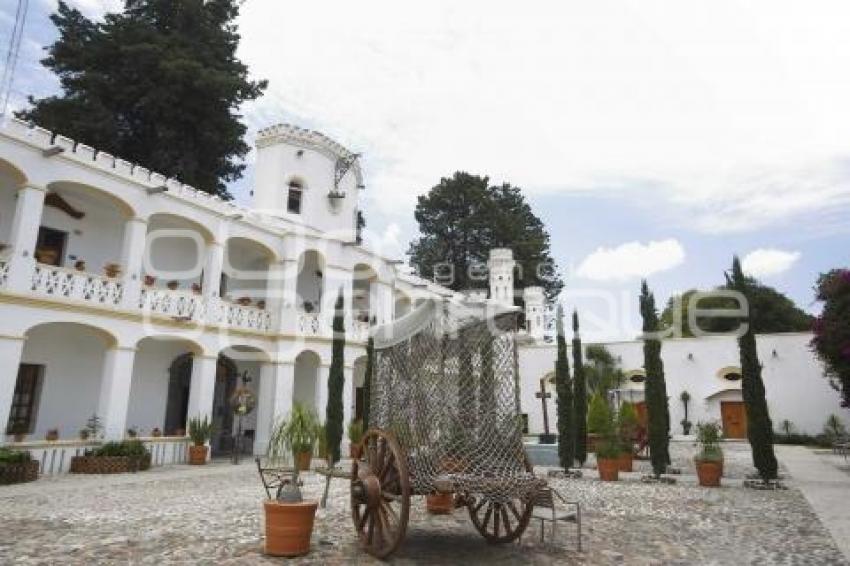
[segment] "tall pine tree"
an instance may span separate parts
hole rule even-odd
[[[641,287],[640,308],[643,321],[644,365],[646,374],[645,393],[648,421],[648,432],[651,462],[654,474],[658,476],[665,472],[670,462],[669,449],[669,413],[663,365],[661,357],[661,342],[657,334],[659,327],[659,320],[654,297],[644,279]]]
[[[343,391],[345,386],[344,365],[345,335],[343,291],[340,289],[335,305],[332,327],[333,333],[332,354],[327,386],[328,394],[326,409],[325,431],[329,463],[329,468],[333,468],[341,457],[340,447],[343,433],[344,417]],[[329,472],[326,478],[326,484],[321,502],[322,508],[326,506],[332,476]]]
[[[764,481],[776,479],[778,466],[773,447],[773,429],[765,396],[765,390],[761,372],[762,368],[757,354],[755,332],[749,321],[755,317],[752,304],[750,302],[748,316],[741,319],[741,324],[747,324],[747,331],[738,340],[742,377],[741,390],[746,409],[748,428],[747,432],[752,451],[754,464],[759,474]],[[749,300],[750,284],[742,270],[739,258],[734,256],[731,275],[729,279],[730,287],[742,294]]]
[[[555,378],[557,411],[558,419],[559,457],[561,466],[566,470],[573,467],[575,458],[575,432],[572,381],[570,375],[567,348],[563,320],[564,315],[562,307],[559,303],[557,310],[556,326],[557,330],[557,356],[555,366]]]
[[[572,342],[573,365],[574,405],[573,417],[574,421],[574,448],[576,458],[582,466],[587,458],[587,390],[584,369],[582,346],[579,330],[579,317],[575,309],[572,316],[572,324],[574,335]]]
[[[367,343],[366,353],[367,359],[364,378],[363,393],[363,424],[364,430],[368,430],[370,426],[371,392],[372,382],[372,374],[374,370],[374,339],[370,336]]]
[[[235,56],[240,38],[236,24],[241,0],[126,0],[123,11],[106,15],[102,21],[92,21],[62,0],[51,17],[59,36],[41,63],[57,75],[63,92],[59,95],[30,100],[31,108],[20,113],[20,117],[81,142],[228,199],[226,183],[241,178],[245,164],[241,162],[250,149],[243,139],[246,128],[240,121],[239,108],[243,103],[257,99],[267,86],[266,81],[249,81],[248,67]]]

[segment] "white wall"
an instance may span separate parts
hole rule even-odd
[[[155,426],[165,432],[165,421],[169,382],[169,369],[173,361],[179,356],[189,351],[183,342],[171,340],[146,339],[141,342],[135,357],[127,419],[127,427],[136,427],[141,434],[148,434]]]
[[[45,366],[37,412],[36,427],[29,439],[42,440],[49,429],[58,428],[62,439],[78,438],[78,432],[85,426],[87,419],[97,411],[105,348],[105,340],[83,327],[64,324],[54,324],[34,328],[28,335],[22,357],[22,363],[41,364]]]
[[[811,336],[808,332],[757,336],[757,343],[768,403],[775,430],[783,419],[789,419],[799,432],[820,433],[828,414],[838,414],[846,421],[850,421],[850,411],[841,408],[838,395],[823,376],[822,366],[808,347]],[[668,395],[670,399],[671,433],[682,434],[680,422],[685,414],[679,396],[684,389],[691,394],[688,419],[692,422],[720,419],[720,400],[739,399],[740,382],[728,382],[717,375],[722,368],[740,365],[737,343],[735,338],[709,338],[668,340],[663,343],[662,352]],[[539,379],[553,370],[556,352],[555,346],[533,346],[520,349],[521,406],[529,415],[529,430],[535,434],[543,431],[541,402],[534,397],[539,388]],[[643,349],[639,341],[604,344],[614,357],[620,359],[620,368],[627,372],[643,368]],[[554,427],[555,402],[553,397],[549,404],[550,426]],[[572,352],[570,348],[570,363],[572,371]]]

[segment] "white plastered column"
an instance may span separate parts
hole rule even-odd
[[[285,259],[271,265],[269,270],[270,278],[269,284],[274,299],[270,306],[278,321],[278,328],[281,333],[288,334],[295,334],[298,326],[296,293],[298,273],[298,259]]]
[[[125,222],[120,263],[124,269],[122,307],[129,309],[137,309],[139,305],[139,298],[141,290],[141,275],[146,247],[147,227],[147,220],[140,218],[131,218]]]
[[[30,291],[32,276],[35,265],[35,259],[34,255],[42,214],[47,189],[32,185],[24,185],[19,188],[17,195],[15,215],[13,220],[10,237],[10,246],[11,250],[9,272],[7,285],[10,289],[21,292]]]
[[[119,347],[109,348],[105,354],[101,379],[100,393],[97,414],[101,419],[104,436],[107,440],[119,440],[124,437],[129,401],[134,360],[136,349],[132,347]]]
[[[189,398],[187,413],[187,420],[198,417],[202,419],[205,417],[212,421],[212,415],[218,355],[194,355],[193,359]]]
[[[221,278],[224,260],[224,244],[219,241],[208,242],[206,247],[202,286],[203,297],[208,300],[212,298],[218,298],[220,294]]]
[[[255,446],[255,455],[260,455],[265,453],[267,449],[271,431],[274,425],[290,413],[293,400],[294,374],[294,362],[267,362],[262,365],[260,372],[260,380],[258,396],[258,407]]]
[[[6,426],[8,422],[17,379],[18,370],[25,342],[25,337],[9,336],[1,336],[0,341],[0,425],[4,434],[0,435],[0,444],[5,443]]]
[[[375,289],[374,297],[376,302],[372,305],[373,314],[376,316],[378,325],[385,324],[391,322],[393,317],[394,295],[392,285],[388,283],[380,281],[374,281],[372,285]]]

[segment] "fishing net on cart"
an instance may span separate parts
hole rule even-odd
[[[393,432],[407,456],[412,492],[420,495],[453,489],[456,493],[477,494],[491,501],[505,501],[515,497],[528,498],[541,484],[527,469],[522,439],[523,426],[520,408],[516,341],[517,311],[480,303],[429,300],[404,317],[377,329],[374,334],[376,360],[372,383],[369,426]]]

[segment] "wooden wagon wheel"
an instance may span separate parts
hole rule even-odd
[[[374,557],[385,558],[396,550],[405,536],[409,517],[411,491],[406,458],[394,436],[390,433],[371,428],[361,440],[359,457],[354,459],[352,469],[351,499],[353,520],[362,548]]]
[[[505,501],[495,501],[477,494],[477,496],[468,496],[467,505],[471,520],[478,531],[488,542],[497,544],[511,542],[518,538],[525,530],[530,522],[533,509],[533,501],[524,499],[517,495],[508,495]],[[530,463],[526,458],[524,463],[527,471],[534,473]]]

